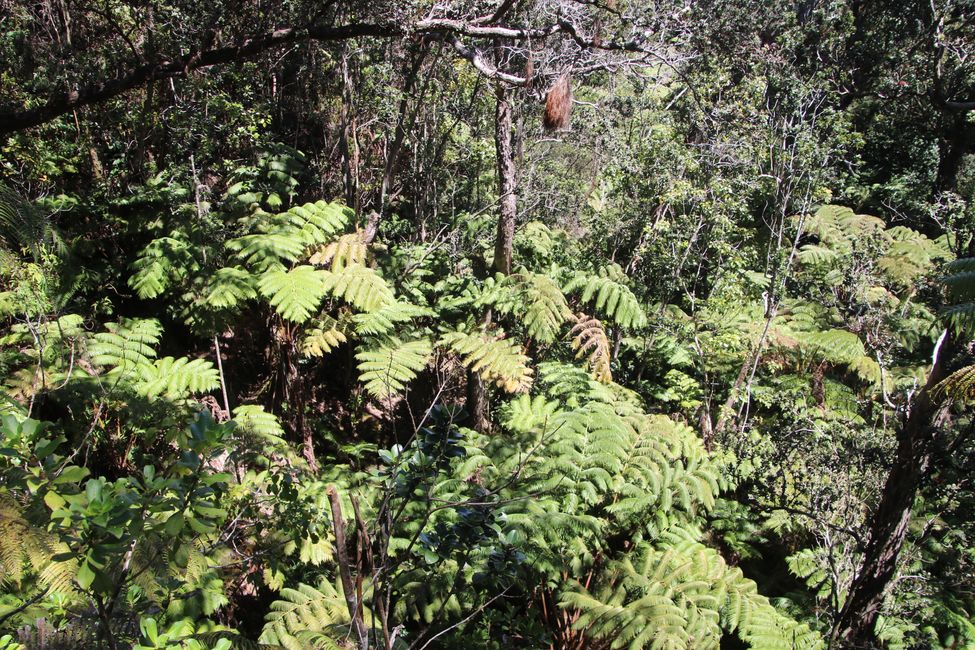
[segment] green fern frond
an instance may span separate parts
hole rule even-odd
[[[612,377],[610,364],[611,356],[609,341],[601,322],[596,319],[580,314],[577,318],[577,324],[571,329],[572,343],[577,358],[586,357],[595,378],[600,382],[607,383],[612,382]]]
[[[744,578],[739,569],[728,567],[717,552],[678,534],[668,534],[664,544],[656,548],[644,543],[610,566],[602,575],[606,585],[595,593],[580,587],[563,593],[561,606],[579,612],[575,627],[593,638],[622,640],[624,645],[634,650],[662,647],[685,649],[718,648],[722,634],[721,628],[735,633],[753,648],[764,650],[818,649],[825,647],[822,638],[815,632],[778,612],[757,590],[755,583]]]
[[[6,249],[14,252],[29,251],[36,257],[43,246],[47,245],[59,249],[63,247],[59,234],[52,224],[50,218],[24,199],[20,195],[5,184],[0,181],[0,249]]]
[[[107,331],[95,334],[88,348],[92,364],[125,371],[146,364],[151,364],[156,355],[155,348],[158,344],[162,333],[162,327],[156,319],[144,319],[142,320],[131,320],[106,324]]]
[[[564,295],[556,282],[547,275],[532,273],[522,268],[516,273],[491,279],[485,283],[485,292],[478,304],[491,304],[501,313],[513,313],[519,316],[525,326],[528,336],[543,343],[552,343],[556,338],[563,323],[571,318],[572,314]]]
[[[332,317],[326,316],[316,320],[310,328],[305,332],[300,345],[302,354],[307,357],[322,357],[338,347],[348,340],[344,328],[341,323]]]
[[[259,641],[263,644],[280,646],[288,650],[306,650],[310,648],[327,648],[329,640],[334,639],[336,648],[343,636],[342,627],[351,623],[345,600],[337,588],[323,579],[316,587],[301,583],[295,588],[286,588],[281,591],[281,599],[272,603]],[[315,645],[308,645],[311,640]]]
[[[975,401],[975,365],[969,365],[954,372],[940,382],[934,389],[934,395],[941,397],[945,397],[952,400],[964,403]]]
[[[162,237],[154,240],[145,247],[132,265],[135,272],[129,279],[128,283],[142,299],[152,299],[164,293],[170,285],[182,279],[192,265],[193,259],[189,243],[173,237]]]
[[[837,329],[803,333],[800,340],[811,348],[818,355],[825,360],[835,363],[853,364],[864,357],[866,353],[863,343],[857,335],[849,331]]]
[[[965,271],[958,271],[944,278],[943,282],[948,288],[950,297],[955,301],[970,301],[975,300],[975,270],[969,270]]]
[[[961,332],[975,332],[975,302],[969,302],[950,307],[944,310],[944,317],[953,328]]]
[[[164,357],[153,362],[140,365],[136,370],[136,390],[141,394],[150,398],[164,395],[171,399],[183,399],[192,394],[206,393],[220,387],[219,374],[211,362],[201,359]]]
[[[415,378],[418,372],[426,366],[432,351],[431,343],[424,339],[403,342],[395,337],[379,341],[378,346],[361,350],[356,356],[360,373],[360,379],[369,393],[380,398],[388,397],[403,390],[408,382]]]
[[[418,318],[435,316],[435,311],[397,300],[387,303],[373,311],[357,314],[352,317],[357,334],[366,336],[385,335],[391,333],[403,324]]]
[[[635,295],[626,284],[628,279],[619,266],[613,264],[599,270],[597,275],[578,273],[569,281],[565,288],[566,293],[581,292],[580,301],[585,304],[592,303],[596,310],[604,314],[617,325],[629,329],[641,328],[647,324],[647,317]]]
[[[334,271],[320,271],[324,276],[324,287],[327,292],[343,300],[362,311],[371,312],[378,310],[395,301],[393,292],[380,275],[373,269],[357,264],[353,264]]]
[[[23,510],[10,493],[0,489],[0,584],[21,588],[26,580],[33,579],[42,587],[61,594],[72,595],[76,593],[74,579],[78,570],[77,560],[54,560],[55,555],[67,553],[68,547],[46,530],[29,522],[24,516]]]
[[[238,260],[258,272],[262,272],[282,268],[285,263],[292,263],[300,258],[306,247],[305,242],[288,232],[274,232],[268,233],[249,234],[227,241],[225,245],[227,249],[235,253]]]
[[[438,343],[461,356],[464,364],[473,372],[479,373],[485,381],[494,383],[508,392],[514,393],[526,391],[531,385],[533,372],[529,366],[529,360],[519,345],[510,339],[502,339],[486,334],[455,331],[444,334]]]
[[[243,405],[233,409],[233,419],[240,431],[262,438],[276,444],[284,444],[285,433],[277,417],[271,413],[266,412],[262,406],[256,405]]]
[[[204,293],[206,305],[212,308],[221,309],[234,308],[257,296],[256,280],[254,275],[239,267],[226,267],[216,270],[208,280]]]
[[[268,271],[261,276],[258,285],[261,294],[268,298],[270,303],[282,317],[293,322],[302,323],[308,320],[321,301],[327,291],[328,272],[316,269],[312,266],[302,265],[287,271],[282,269]]]
[[[318,249],[308,260],[313,264],[324,266],[330,266],[331,270],[337,271],[353,264],[364,265],[367,257],[368,247],[363,238],[362,233],[358,232],[345,234],[328,244]]]
[[[312,246],[326,243],[337,233],[345,229],[352,220],[354,216],[350,209],[340,204],[317,201],[292,208],[276,218],[280,230],[297,238],[307,246]]]

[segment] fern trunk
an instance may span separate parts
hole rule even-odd
[[[887,589],[897,569],[898,558],[904,543],[918,489],[929,468],[933,447],[947,414],[947,405],[932,394],[936,386],[946,375],[947,360],[951,358],[952,337],[949,333],[944,341],[942,353],[937,357],[924,387],[918,396],[900,432],[895,460],[883,488],[880,503],[871,520],[867,546],[845,604],[834,629],[834,639],[853,647],[875,647],[875,627]]]

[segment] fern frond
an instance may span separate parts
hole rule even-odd
[[[266,412],[262,406],[254,405],[242,405],[233,410],[233,420],[241,431],[251,434],[277,444],[283,444],[285,433],[277,417],[271,413]]]
[[[647,317],[635,295],[626,284],[628,279],[619,266],[614,264],[600,269],[596,276],[578,272],[565,287],[566,293],[581,292],[581,302],[585,304],[592,303],[596,310],[603,313],[616,324],[627,329],[641,328],[647,324]]]
[[[327,316],[317,320],[305,333],[300,344],[302,353],[305,357],[322,357],[338,347],[348,340],[343,326],[334,318]]]
[[[156,319],[144,319],[142,320],[131,320],[106,324],[107,331],[95,334],[88,348],[92,364],[120,370],[128,370],[144,364],[150,364],[156,355],[155,348],[158,344],[162,333],[162,327]]]
[[[965,403],[975,401],[975,365],[969,365],[954,372],[937,384],[934,390],[934,395]]]
[[[39,585],[61,594],[70,595],[77,593],[74,581],[78,568],[77,561],[73,559],[58,561],[53,557],[68,551],[67,546],[57,540],[54,535],[27,520],[20,506],[7,490],[0,490],[0,584],[21,587],[23,582],[33,577]]]
[[[373,311],[354,315],[352,319],[355,325],[355,331],[360,335],[372,336],[390,334],[401,324],[409,322],[417,318],[433,316],[437,313],[432,310],[401,301],[391,301]]]
[[[295,588],[286,588],[281,591],[281,599],[272,603],[259,641],[263,644],[280,646],[288,650],[307,650],[309,640],[314,642],[313,648],[327,648],[326,640],[334,639],[336,647],[342,638],[342,632],[339,628],[350,623],[347,604],[335,586],[324,580],[315,587],[301,583]]]
[[[149,299],[159,296],[173,283],[183,278],[193,261],[190,245],[185,241],[172,237],[162,237],[154,240],[145,247],[132,265],[135,272],[128,281],[129,286],[136,291],[140,298]]]
[[[359,363],[360,379],[369,393],[381,399],[402,391],[408,382],[415,378],[417,373],[425,367],[432,351],[431,343],[425,339],[403,342],[394,337],[381,341],[377,347],[364,349],[355,355]]]
[[[573,316],[564,295],[556,282],[547,275],[532,273],[523,269],[518,272],[501,278],[485,298],[482,302],[495,304],[501,313],[516,313],[521,317],[529,337],[544,343],[550,343],[555,340],[563,323]]]
[[[510,339],[500,339],[487,334],[473,334],[460,331],[444,334],[439,343],[461,356],[464,364],[473,372],[479,373],[484,380],[494,383],[508,392],[516,393],[528,390],[532,381],[532,371],[529,365],[529,360],[518,344]]]
[[[62,245],[57,230],[53,227],[50,218],[24,199],[20,195],[0,181],[0,249],[5,248],[14,252],[29,251],[36,256],[43,245],[52,245],[59,249]]]
[[[331,270],[338,271],[352,264],[364,265],[367,257],[368,247],[359,231],[345,234],[328,244],[318,249],[308,260],[313,264],[324,266],[330,266]]]
[[[201,359],[164,357],[153,362],[140,365],[136,370],[136,391],[149,398],[164,395],[171,399],[183,399],[192,394],[205,393],[214,390],[220,386],[218,371],[211,362]]]
[[[220,309],[233,308],[257,296],[256,279],[254,275],[239,267],[225,267],[217,270],[208,280],[205,290],[205,302],[210,307]]]
[[[334,271],[319,271],[323,274],[325,290],[336,297],[344,300],[361,311],[370,312],[378,310],[391,303],[395,300],[392,290],[375,270],[358,264],[353,264]]]
[[[326,271],[318,270],[311,266],[303,265],[287,271],[282,269],[268,271],[261,276],[258,285],[259,290],[282,317],[293,322],[302,323],[308,320],[320,303],[326,292],[328,276]]]
[[[237,259],[257,272],[264,272],[274,269],[282,268],[286,262],[290,263],[295,261],[302,255],[306,246],[305,242],[295,237],[292,233],[284,232],[250,234],[226,241],[225,247],[236,254]]]
[[[338,203],[329,203],[321,200],[316,202],[294,207],[277,217],[280,229],[303,242],[307,246],[319,245],[327,242],[337,233],[346,228],[354,216],[350,209]]]
[[[572,343],[577,358],[586,357],[595,378],[600,382],[607,383],[612,382],[612,377],[610,364],[611,354],[609,342],[605,331],[600,320],[580,314],[577,318],[577,324],[571,329]]]

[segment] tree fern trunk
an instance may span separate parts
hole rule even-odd
[[[892,468],[885,482],[880,503],[870,522],[870,531],[865,552],[843,609],[834,628],[833,639],[856,647],[874,647],[875,634],[874,629],[887,588],[896,571],[898,558],[904,543],[913,507],[919,487],[929,468],[933,445],[942,427],[947,411],[946,405],[932,395],[933,388],[946,376],[946,367],[954,346],[949,333],[943,341],[941,354],[937,356],[925,385],[919,394],[899,433],[898,447]]]

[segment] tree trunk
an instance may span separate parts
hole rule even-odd
[[[928,471],[932,450],[947,413],[947,405],[932,395],[933,388],[946,376],[947,361],[951,358],[954,345],[951,334],[946,334],[942,342],[925,385],[918,395],[899,432],[896,457],[883,489],[880,503],[871,520],[867,546],[845,604],[834,627],[833,638],[852,647],[875,647],[875,634],[874,629],[887,588],[897,569],[897,561],[905,540],[913,506],[921,483]]]
[[[499,186],[500,212],[497,227],[494,260],[494,267],[496,271],[506,275],[511,273],[512,265],[517,200],[516,187],[516,168],[513,143],[512,90],[499,82],[496,87],[496,107],[495,138]]]
[[[512,90],[499,82],[496,87],[495,137],[500,203],[500,209],[497,227],[493,267],[495,271],[506,275],[511,273],[513,257],[513,243],[517,202],[516,187],[516,167],[513,137]],[[468,371],[466,408],[472,419],[471,427],[482,432],[490,429],[488,393],[483,380],[477,372]],[[491,324],[492,315],[489,308],[484,315],[483,325],[485,329]]]

